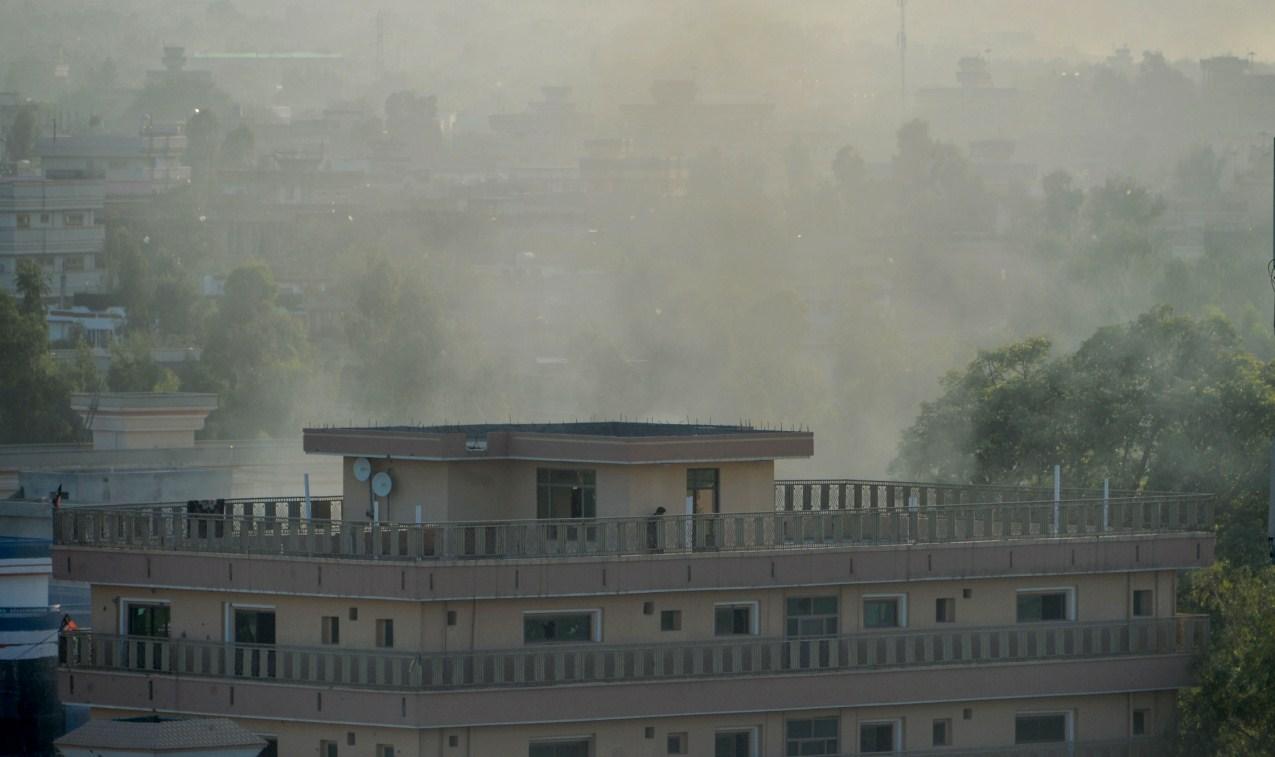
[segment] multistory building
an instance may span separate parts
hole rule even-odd
[[[55,575],[91,584],[93,632],[67,635],[59,681],[63,700],[91,705],[94,718],[156,715],[229,718],[271,742],[270,753],[327,757],[594,756],[706,755],[736,757],[881,753],[1161,755],[1175,718],[1175,691],[1191,682],[1189,661],[1206,639],[1207,622],[1175,608],[1179,573],[1212,562],[1211,502],[1206,496],[1019,489],[845,479],[776,480],[776,461],[813,455],[811,432],[692,424],[586,423],[307,429],[305,451],[342,459],[343,491],[302,497],[62,510],[55,519]]]
[[[47,292],[54,297],[65,298],[80,292],[97,293],[103,291],[107,283],[102,259],[105,245],[105,227],[100,221],[104,198],[103,182],[99,179],[50,179],[26,175],[0,179],[0,287],[11,292],[15,290],[18,262],[25,259],[36,263],[44,273]]]

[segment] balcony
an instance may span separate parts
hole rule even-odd
[[[57,546],[130,551],[145,550],[363,560],[428,561],[545,559],[812,550],[889,545],[924,545],[1200,533],[1212,530],[1213,502],[1209,495],[1158,495],[1053,501],[999,501],[964,504],[919,504],[918,498],[896,499],[894,506],[856,507],[848,500],[849,508],[653,517],[465,522],[414,524],[335,520],[308,516],[302,500],[233,500],[216,505],[214,514],[190,512],[186,504],[112,508],[66,508],[55,514],[54,533]],[[339,511],[339,499],[322,498],[323,514]]]
[[[1204,616],[1182,616],[1165,619],[868,632],[839,636],[804,638],[749,638],[741,640],[610,646],[598,644],[528,646],[519,649],[446,653],[355,650],[332,647],[290,647],[78,633],[62,635],[60,657],[65,670],[143,673],[195,678],[256,679],[260,682],[421,692],[649,682],[771,676],[793,676],[919,668],[941,668],[1194,654],[1205,647],[1209,622]]]
[[[904,757],[973,757],[977,756],[1000,757],[1162,757],[1173,752],[1173,742],[1167,737],[1144,736],[1124,739],[1095,741],[1078,741],[1059,743],[970,748],[941,748],[896,752]],[[844,753],[835,757],[861,757],[861,753]]]

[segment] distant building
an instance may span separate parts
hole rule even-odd
[[[46,319],[49,341],[51,345],[68,346],[82,340],[93,350],[108,350],[116,337],[126,324],[127,320],[124,307],[110,307],[103,311],[96,311],[80,305],[68,308],[51,308],[46,311]]]
[[[51,740],[62,733],[64,719],[56,688],[57,637],[63,613],[49,601],[49,580],[52,575],[50,503],[8,500],[0,502],[0,755],[51,755]]]
[[[52,179],[100,179],[104,181],[104,199],[106,203],[133,201],[161,193],[190,182],[190,167],[182,163],[186,147],[186,138],[179,127],[146,127],[136,136],[98,133],[43,138],[38,141],[37,150],[45,177]]]
[[[688,80],[663,80],[654,82],[650,89],[653,102],[621,105],[623,136],[630,140],[637,155],[663,157],[693,157],[709,149],[730,153],[744,151],[756,145],[772,125],[774,106],[769,103],[708,103],[700,101],[695,83]]]
[[[207,88],[211,88],[213,84],[212,73],[208,70],[189,70],[185,68],[188,60],[183,46],[165,46],[163,52],[162,62],[163,68],[158,70],[150,70],[146,72],[146,85],[151,86],[169,86]]]
[[[82,292],[99,293],[105,290],[107,282],[102,260],[105,244],[105,228],[98,219],[104,207],[104,182],[100,179],[52,179],[30,176],[19,176],[0,179],[0,287],[8,291],[15,290],[17,262],[24,259],[38,263],[45,275],[47,288],[51,296],[63,299]]]

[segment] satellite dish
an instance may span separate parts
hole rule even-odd
[[[371,465],[367,458],[360,457],[355,460],[353,464],[353,473],[358,482],[367,481],[371,474]]]
[[[383,497],[388,495],[392,488],[392,480],[390,476],[387,472],[378,472],[372,479],[372,488],[374,493],[378,496]]]

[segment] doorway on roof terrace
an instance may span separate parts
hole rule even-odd
[[[686,500],[687,512],[692,522],[692,543],[695,549],[713,549],[718,547],[718,537],[721,530],[717,516],[720,512],[720,479],[719,468],[692,468],[687,470],[687,487]]]

